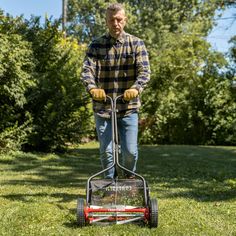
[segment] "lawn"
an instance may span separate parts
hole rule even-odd
[[[80,197],[85,198],[85,187],[87,178],[100,169],[100,162],[98,156],[98,147],[96,143],[92,143],[71,150],[64,154],[27,153],[17,152],[6,155],[0,155],[0,235],[13,236],[66,235],[94,235],[98,236],[119,235],[147,236],[152,235],[181,235],[185,236],[190,235],[217,235],[221,236],[236,235],[236,147],[179,146],[141,146],[138,167],[138,172],[144,176],[148,182],[151,189],[151,196],[158,199],[159,205],[159,227],[156,229],[135,225],[90,226],[83,228],[76,227],[76,199]]]

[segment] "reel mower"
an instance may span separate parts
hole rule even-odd
[[[120,164],[119,159],[119,144],[117,124],[117,109],[116,104],[118,99],[122,99],[123,95],[120,95],[113,100],[111,97],[107,96],[110,101],[111,105],[112,138],[113,164],[107,168],[93,175],[87,180],[86,197],[86,202],[83,198],[78,198],[77,203],[77,223],[79,227],[83,227],[87,225],[99,224],[104,225],[114,224],[139,223],[147,225],[152,228],[158,226],[158,206],[157,199],[151,199],[147,182],[145,181],[144,177],[128,169]],[[115,168],[118,174],[118,169],[135,177],[131,179],[127,178],[119,178],[119,175],[113,179],[103,179],[99,177],[111,168]]]

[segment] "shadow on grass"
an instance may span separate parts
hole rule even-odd
[[[98,155],[98,151],[95,147],[94,149],[76,149],[63,154],[25,153],[17,153],[7,158],[0,158],[0,169],[7,173],[6,177],[1,181],[1,185],[14,186],[19,189],[20,193],[14,194],[6,194],[1,196],[9,200],[28,202],[36,201],[37,198],[53,198],[58,202],[69,202],[77,199],[78,197],[85,198],[85,192],[87,180],[88,177],[101,169]],[[21,186],[32,188],[33,193],[27,193],[21,192]],[[78,188],[78,193],[84,192],[84,194],[70,194],[70,188],[74,193],[76,188]],[[35,192],[40,189],[40,193],[34,193]],[[68,190],[68,194],[64,192]]]
[[[61,193],[57,192],[59,193],[48,194],[50,193],[40,193],[30,194],[26,193],[22,194],[14,194],[2,195],[2,197],[12,201],[21,201],[25,203],[27,202],[31,203],[33,202],[37,202],[38,197],[43,198],[54,198],[56,203],[63,203],[70,202],[78,198],[84,198],[85,196],[86,195],[79,194]]]
[[[236,198],[236,148],[230,147],[191,146],[176,146],[143,146],[140,151],[139,167],[138,170],[148,181],[152,191],[158,196],[162,198],[177,198],[177,197],[194,199],[198,201],[221,201]]]
[[[176,198],[178,197],[194,199],[198,201],[214,201],[229,200],[236,197],[236,148],[230,147],[174,146],[141,146],[140,151],[137,171],[146,178],[150,186],[152,192],[159,198]],[[54,194],[46,193],[39,194],[38,197],[45,197],[49,196],[60,199],[61,202],[67,202],[77,198],[80,195],[63,193],[60,189],[65,188],[76,188],[85,190],[87,178],[101,169],[97,148],[83,149],[75,149],[65,154],[54,155],[46,154],[21,153],[17,154],[11,159],[0,159],[0,165],[4,166],[5,171],[15,172],[24,177],[6,180],[2,184],[22,186],[44,186],[56,188],[57,193]],[[26,201],[34,196],[23,194],[15,194],[6,195],[3,197],[13,200]],[[85,194],[80,196],[85,198]]]

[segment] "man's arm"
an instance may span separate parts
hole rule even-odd
[[[134,84],[131,88],[133,89],[137,89],[139,93],[140,94],[143,90],[149,81],[150,79],[150,66],[149,62],[148,53],[145,46],[144,42],[140,40],[136,50],[136,70],[137,76],[136,81]]]
[[[87,90],[91,95],[94,100],[100,101],[105,100],[106,96],[105,91],[102,89],[97,88],[96,81],[96,50],[90,45],[86,54],[86,56],[83,64],[82,73],[82,77],[81,79]]]
[[[81,79],[86,88],[88,92],[92,89],[97,87],[95,79],[96,77],[96,52],[95,48],[93,48],[92,44],[91,44],[88,49],[86,53],[86,55],[83,64],[81,76]]]

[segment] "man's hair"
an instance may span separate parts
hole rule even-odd
[[[125,9],[123,4],[119,3],[113,3],[111,4],[107,7],[106,12],[111,11],[116,12],[122,10],[125,12]]]

